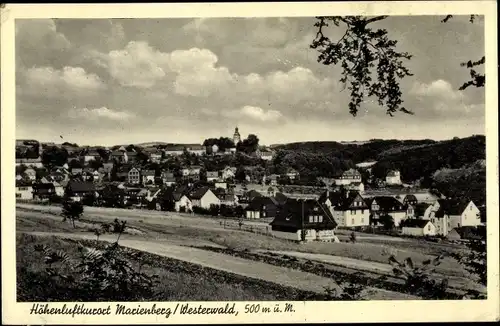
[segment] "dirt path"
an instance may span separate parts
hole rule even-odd
[[[324,293],[325,287],[335,288],[335,284],[331,279],[308,273],[286,268],[248,260],[218,253],[156,241],[144,241],[132,239],[125,237],[119,241],[121,245],[127,247],[203,266],[248,277],[262,280],[296,288],[302,290],[313,291],[319,293]],[[372,293],[368,294],[371,300],[397,299],[401,300],[410,299],[418,299],[409,295],[373,288],[368,288]],[[76,234],[45,232],[26,232],[24,233],[40,236],[57,236],[63,238],[95,240],[95,236],[88,234]],[[116,239],[114,236],[102,235],[99,240],[111,242]]]
[[[255,250],[256,252],[269,253],[269,252],[280,255],[285,255],[334,265],[353,269],[363,271],[371,272],[393,276],[393,269],[391,265],[387,264],[357,259],[345,257],[321,254],[299,252],[293,251],[279,251],[259,250]],[[486,291],[483,287],[467,278],[447,275],[446,278],[448,279],[450,287],[458,289],[475,289],[481,291]],[[443,274],[433,273],[436,278],[442,278]]]

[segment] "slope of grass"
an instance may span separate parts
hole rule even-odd
[[[159,285],[155,290],[156,294],[146,301],[241,301],[264,300],[293,300],[316,299],[314,294],[258,280],[247,278],[233,274],[219,271],[176,260],[140,252],[138,256],[131,257],[138,251],[124,247],[120,252],[136,266],[142,264],[142,270],[150,275],[158,274],[159,278]],[[17,288],[18,301],[26,302],[39,301],[82,301],[78,294],[78,283],[71,288],[56,288],[47,285],[50,281],[44,271],[47,266],[43,259],[43,254],[34,250],[36,244],[46,245],[56,250],[62,250],[72,256],[78,255],[78,242],[85,245],[100,248],[104,244],[93,241],[76,241],[51,237],[38,237],[30,235],[19,234],[16,238]],[[100,301],[115,301],[112,297]],[[136,298],[130,298],[132,302]]]

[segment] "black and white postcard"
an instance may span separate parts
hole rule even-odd
[[[2,166],[2,321],[11,324],[237,323],[324,322],[489,321],[499,320],[498,197],[497,7],[494,1],[390,2],[35,5],[6,5],[1,8]]]

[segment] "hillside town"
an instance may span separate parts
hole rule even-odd
[[[144,145],[90,146],[80,146],[66,142],[61,144],[39,142],[35,140],[16,140],[16,201],[59,205],[64,200],[78,201],[88,206],[141,209],[220,217],[239,220],[258,220],[268,222],[270,232],[275,237],[301,242],[313,241],[338,242],[336,231],[340,229],[377,232],[398,236],[436,238],[458,240],[466,238],[476,229],[485,225],[485,203],[463,198],[455,198],[435,193],[416,184],[403,182],[400,170],[389,169],[383,178],[373,177],[371,169],[376,162],[361,162],[335,175],[317,175],[315,180],[304,182],[301,172],[291,166],[277,170],[272,165],[277,159],[279,149],[275,146],[260,146],[255,134],[243,139],[237,127],[231,137],[209,138],[202,144],[177,144],[153,143]]]

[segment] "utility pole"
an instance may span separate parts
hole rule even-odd
[[[302,241],[305,241],[305,237],[304,220],[304,201],[305,200],[301,199],[301,232]]]

